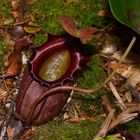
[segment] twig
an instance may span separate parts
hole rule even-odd
[[[103,28],[98,31],[103,32],[105,31],[116,22],[114,21],[112,22]]]
[[[104,123],[103,124],[103,125],[99,131],[95,136],[93,140],[96,140],[98,136],[99,137],[103,137],[107,134],[109,126],[110,126],[111,121],[114,121],[116,119],[114,117],[115,109],[112,108],[109,100],[107,96],[108,95],[103,95],[105,96],[102,96],[103,103],[102,103],[104,108],[105,108],[106,115],[107,113],[108,115]]]
[[[126,106],[125,106],[123,101],[117,91],[115,87],[112,82],[109,82],[109,86],[112,92],[116,99],[119,104],[119,105],[122,110],[126,109]]]
[[[129,120],[131,120],[137,116],[139,114],[137,113],[133,113],[135,112],[139,112],[140,110],[140,104],[137,104],[136,106],[129,108],[123,111],[111,124],[108,130],[109,132],[111,130],[118,125],[118,124],[123,123]]]
[[[110,125],[108,131],[112,130],[114,128],[118,125],[122,123],[128,122],[129,121],[133,119],[137,116],[138,116],[138,113],[125,114],[122,112]]]
[[[112,119],[114,116],[115,109],[112,109],[109,113],[107,117],[100,130],[95,136],[93,139],[94,140],[98,139],[96,138],[99,137],[105,137],[108,131],[108,129],[112,120]]]
[[[0,29],[5,29],[9,28],[13,26],[17,26],[22,25],[30,21],[30,19],[28,19],[26,20],[21,22],[8,25],[0,25]]]
[[[102,98],[103,102],[102,103],[104,110],[105,108],[105,112],[108,116],[109,112],[112,112],[110,111],[114,109],[112,108],[109,100],[107,96],[108,95],[103,95]],[[116,119],[114,118],[113,116],[112,120]]]

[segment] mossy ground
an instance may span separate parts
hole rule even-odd
[[[11,5],[9,0],[0,0],[0,25],[2,25],[6,20],[11,18],[11,9],[10,5]],[[0,69],[1,67],[0,72],[3,67],[4,61],[4,57],[8,51],[9,47],[2,37],[1,34],[1,30],[0,33]]]
[[[43,125],[38,131],[39,136],[36,136],[35,140],[92,140],[92,139],[102,122],[101,119],[99,122],[98,119],[96,123],[94,122],[86,121],[82,121],[78,123],[62,122],[58,121],[54,121],[50,122],[46,125]]]
[[[46,35],[44,34],[49,33],[55,35],[59,35],[65,33],[64,28],[63,28],[61,23],[60,22],[60,16],[65,15],[70,17],[76,20],[78,24],[79,27],[88,27],[92,26],[101,27],[104,25],[105,21],[103,17],[99,17],[97,14],[99,11],[105,9],[105,5],[102,2],[102,0],[77,0],[74,2],[69,3],[65,3],[64,0],[37,0],[34,4],[30,5],[27,10],[27,14],[30,14],[34,16],[35,18],[35,22],[42,27],[42,28],[41,32],[36,35],[35,36],[34,40],[35,46],[39,46],[47,40]]]
[[[1,71],[3,66],[4,66],[4,57],[7,53],[9,49],[9,47],[5,41],[1,38],[0,39],[0,69],[1,67],[0,71]]]
[[[59,34],[64,32],[64,30],[61,24],[60,23],[60,16],[65,15],[73,18],[77,20],[79,27],[85,27],[93,25],[100,27],[103,26],[104,21],[103,18],[98,16],[97,13],[101,10],[105,8],[104,4],[103,4],[102,0],[78,0],[72,3],[65,3],[64,0],[37,0],[37,2],[33,4],[29,7],[29,11],[31,14],[36,13],[35,17],[37,22],[43,29],[43,31],[52,34]]]
[[[10,0],[0,0],[0,18],[1,16],[0,22],[0,24],[2,20],[7,20],[5,19],[10,18],[11,14],[11,5],[10,7],[11,3]]]

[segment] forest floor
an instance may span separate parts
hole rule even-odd
[[[139,116],[140,108],[140,83],[139,40],[139,36],[133,31],[117,22],[113,17],[109,9],[108,1],[104,0],[22,0],[0,0],[0,82],[0,139],[3,140],[7,139],[10,140],[63,140],[122,140],[126,139],[135,140],[139,140],[140,126]],[[71,90],[70,96],[66,104],[56,116],[51,118],[49,122],[35,126],[31,121],[27,122],[28,118],[28,113],[27,116],[27,121],[24,117],[24,112],[26,114],[26,110],[32,110],[29,105],[34,103],[35,99],[29,103],[30,97],[33,98],[36,91],[33,88],[28,97],[28,89],[25,88],[29,81],[24,80],[25,74],[25,70],[28,69],[30,60],[34,50],[49,40],[50,33],[54,37],[69,34],[80,41],[80,45],[87,55],[90,56],[90,60],[83,69],[81,73],[76,75],[74,81],[74,87],[80,87],[80,92],[75,89]],[[132,50],[127,53],[127,57],[124,59],[125,50],[129,48],[133,46]],[[133,44],[134,40],[133,36],[137,37],[135,44]],[[21,97],[27,95],[27,98]],[[20,91],[20,98],[18,95]],[[42,118],[41,110],[40,113]]]

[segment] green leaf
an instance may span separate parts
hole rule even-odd
[[[41,27],[37,26],[31,26],[27,25],[29,26],[24,26],[24,30],[28,33],[34,34],[40,31],[41,29]]]
[[[131,28],[136,31],[136,32],[140,34],[140,7],[139,9],[140,4],[140,0],[109,0],[110,7],[113,14],[118,21],[127,26]]]

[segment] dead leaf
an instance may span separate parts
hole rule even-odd
[[[131,73],[133,66],[131,65],[129,65],[122,63],[119,68],[118,68],[116,72],[122,76],[126,78],[128,78],[131,74]],[[117,62],[116,61],[112,61],[110,64],[110,68],[114,70],[117,64]]]
[[[28,25],[29,26],[24,26],[24,30],[28,33],[34,34],[40,31],[41,29],[42,28],[38,26],[34,26]]]
[[[123,63],[132,64],[140,64],[140,60],[139,62],[140,58],[140,56],[132,52],[131,51],[123,61]],[[124,53],[124,51],[122,50],[120,50],[116,52],[112,55],[112,59],[113,58],[119,61],[122,56]]]
[[[102,53],[108,55],[114,54],[117,50],[119,47],[120,49],[121,43],[120,37],[119,39],[118,37],[114,35],[112,36],[106,33],[106,35],[105,33],[103,37],[100,37],[105,39],[102,44],[101,47],[103,48],[99,51]]]
[[[37,129],[37,127],[36,126],[32,126],[31,128],[26,131],[25,130],[25,134],[24,132],[20,138],[22,140],[28,140],[32,139],[32,136],[36,133]]]
[[[22,38],[25,36],[26,36],[27,33],[25,32],[22,26],[11,26],[6,29],[7,32],[11,37],[14,41],[15,40]]]
[[[7,135],[9,140],[19,139],[18,136],[20,136],[23,132],[25,128],[23,127],[21,122],[13,119],[11,119],[7,128]]]
[[[1,88],[0,89],[0,100],[5,98],[6,96],[7,98],[8,93],[5,89]]]
[[[19,51],[20,52],[27,49],[32,42],[30,38],[31,37],[25,36],[17,40],[16,41],[14,47],[15,51]]]
[[[90,105],[90,109],[93,111],[95,111],[97,108],[98,107],[94,105]]]
[[[87,115],[84,111],[80,109],[80,105],[75,105],[76,109],[74,109],[74,114],[70,119],[70,121],[74,122],[78,122],[86,120],[92,121],[96,121],[98,119],[94,116],[91,116]],[[94,108],[92,105],[91,109],[93,107],[94,109],[95,105]]]
[[[6,78],[4,81],[4,82],[8,87],[13,88],[14,86],[14,84],[13,79],[9,78]]]
[[[29,13],[29,17],[32,22],[35,22],[35,16]]]
[[[140,70],[137,70],[135,71],[129,76],[127,80],[127,84],[130,85],[135,88],[135,87],[140,81]]]
[[[127,99],[128,103],[131,103],[132,101],[132,93],[131,95],[130,91],[127,91],[125,94],[125,98]]]
[[[11,53],[8,57],[8,67],[6,68],[6,72],[5,76],[8,77],[15,76],[21,73],[22,65],[22,56],[21,52],[20,52],[15,51]]]

